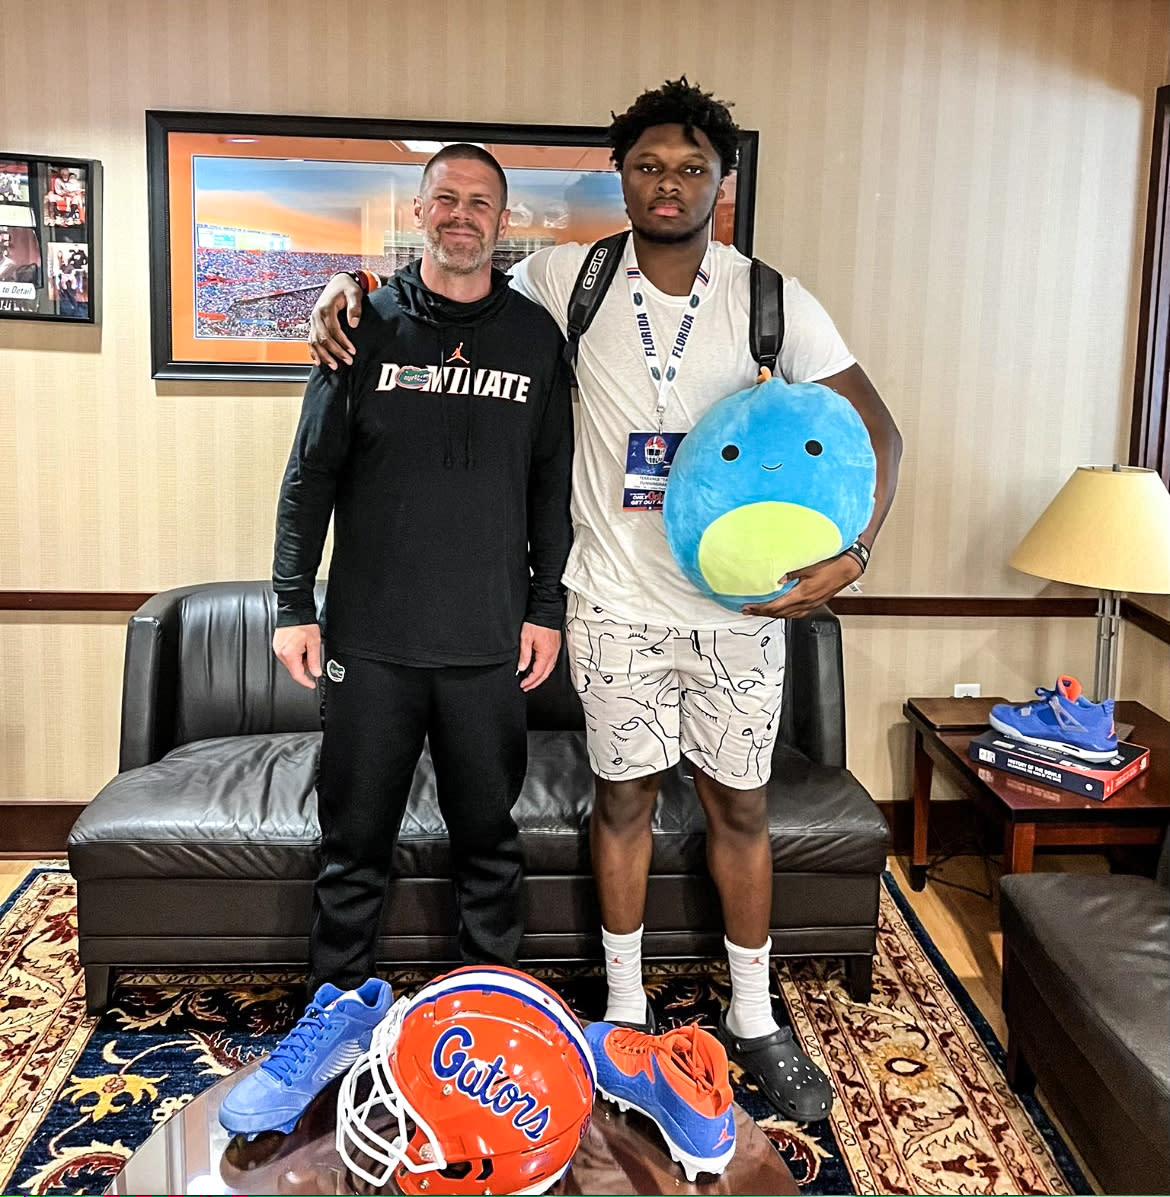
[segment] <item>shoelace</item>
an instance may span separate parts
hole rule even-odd
[[[653,1037],[643,1032],[628,1028],[619,1028],[612,1031],[608,1037],[618,1049],[641,1054],[650,1051],[653,1045]]]
[[[690,1044],[675,1043],[671,1048],[672,1058],[677,1067],[693,1081],[701,1096],[706,1096],[715,1092],[714,1079],[706,1067],[706,1063]]]
[[[1069,714],[1061,702],[1060,697],[1057,691],[1036,687],[1036,693],[1044,699],[1054,715],[1058,726],[1063,730],[1072,730],[1085,731],[1086,729],[1081,722]]]
[[[261,1067],[283,1082],[306,1060],[314,1042],[324,1029],[324,1009],[315,1005],[310,1005],[303,1016],[263,1063]]]
[[[1063,730],[1072,730],[1087,731],[1084,725],[1068,713],[1060,701],[1060,697],[1057,691],[1036,686],[1035,694],[1044,702],[1025,704],[1018,708],[1023,716],[1027,717],[1031,715],[1034,707],[1041,705],[1046,705],[1051,709],[1058,725]]]
[[[671,1059],[681,1072],[694,1082],[702,1095],[715,1090],[714,1080],[709,1074],[689,1037],[673,1032],[669,1049]],[[650,1054],[664,1036],[653,1036],[628,1028],[618,1028],[610,1034],[615,1048],[640,1055]]]

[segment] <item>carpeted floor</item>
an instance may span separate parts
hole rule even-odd
[[[849,1001],[840,966],[831,961],[782,961],[774,967],[774,985],[805,1048],[833,1074],[838,1099],[828,1120],[804,1128],[770,1116],[758,1093],[732,1070],[737,1099],[772,1139],[806,1194],[1058,1194],[1092,1192],[1038,1104],[1012,1095],[1002,1075],[1003,1051],[887,875],[884,881],[873,999],[865,1006]],[[300,974],[124,974],[102,1019],[87,1019],[75,950],[75,890],[64,869],[37,868],[0,910],[0,1191],[7,1193],[101,1193],[126,1159],[169,1115],[209,1085],[271,1048],[293,1021]],[[647,985],[668,1020],[711,1024],[729,989],[724,961],[702,961],[652,967]],[[599,967],[536,969],[585,1018],[598,1016],[605,994]],[[432,974],[402,968],[387,975],[398,992],[410,992]]]

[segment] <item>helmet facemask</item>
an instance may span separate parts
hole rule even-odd
[[[542,1193],[561,1177],[590,1122],[596,1071],[579,1023],[557,995],[529,976],[509,969],[486,966],[459,970],[428,985],[413,999],[399,999],[373,1034],[370,1048],[345,1076],[338,1098],[337,1150],[354,1174],[380,1190],[392,1178],[405,1194]]]

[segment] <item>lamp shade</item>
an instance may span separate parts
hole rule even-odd
[[[1143,593],[1170,593],[1170,495],[1156,471],[1128,466],[1079,466],[1021,542],[1009,562],[1020,571],[1048,579],[1104,590]]]

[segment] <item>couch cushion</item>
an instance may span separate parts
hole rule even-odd
[[[848,772],[816,765],[793,750],[780,749],[767,793],[775,870],[781,872],[877,873],[884,869],[889,827],[871,798]],[[593,780],[588,765],[584,732],[530,732],[528,771],[515,812],[530,873],[589,874],[588,820],[593,800]],[[685,764],[667,773],[653,817],[652,874],[705,872],[705,819]],[[439,875],[449,872],[449,858],[443,824],[433,797],[433,779],[426,757],[417,772],[397,857],[411,875]]]
[[[1136,1122],[1166,1128],[1170,1119],[1170,890],[1143,877],[1064,874],[1006,875],[1001,882],[1001,918],[1006,940],[1056,1018],[1092,1062],[1118,1102]]]
[[[99,877],[184,877],[273,879],[314,876],[318,836],[314,785],[321,733],[302,732],[209,739],[182,745],[157,762],[119,774],[104,787],[80,815],[69,836],[69,866],[78,880]]]
[[[224,737],[182,745],[160,761],[114,777],[80,816],[70,836],[70,862],[77,877],[184,877],[289,878],[315,875],[318,837],[314,785],[320,733],[289,733],[276,735]],[[779,872],[878,873],[884,866],[888,832],[884,819],[862,787],[845,771],[817,766],[793,751],[779,754],[768,793],[774,864]],[[594,793],[582,732],[539,731],[529,732],[529,769],[515,812],[530,873],[587,875],[590,871],[587,826]],[[654,817],[652,871],[657,874],[705,872],[704,818],[691,782],[676,768],[667,775]],[[448,876],[451,870],[445,829],[436,802],[430,757],[425,752],[416,773],[394,860],[396,871],[409,876]]]
[[[878,874],[885,868],[890,836],[888,823],[866,790],[847,770],[819,765],[793,749],[782,746],[774,756],[772,776],[768,785],[769,823],[772,834],[773,857],[775,872]]]

